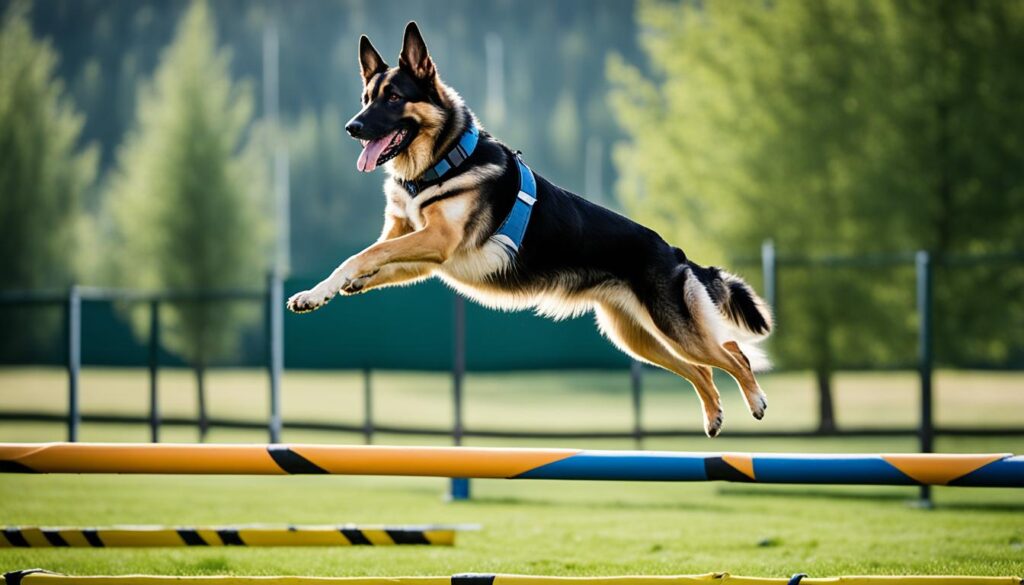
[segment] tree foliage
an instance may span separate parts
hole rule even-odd
[[[762,239],[773,238],[782,256],[889,256],[928,248],[940,262],[957,254],[1019,250],[1024,206],[1024,167],[1018,164],[1024,147],[1024,120],[1017,114],[1024,83],[1017,70],[1024,55],[1024,4],[993,1],[972,3],[881,0],[866,2],[780,0],[772,3],[752,2],[644,3],[639,11],[650,73],[615,59],[609,69],[616,82],[615,110],[630,139],[616,151],[620,193],[633,215],[657,226],[698,260],[718,262],[755,253]],[[784,269],[780,277],[780,328],[773,348],[786,365],[830,369],[837,365],[888,366],[908,364],[914,356],[913,270],[905,268],[856,267]],[[962,270],[943,270],[937,281],[938,324],[949,329],[938,336],[946,360],[1001,361],[1024,344],[1020,326],[1023,298],[1009,291],[1024,288],[1024,269],[1010,273],[990,267],[986,279]],[[1017,328],[1007,327],[1006,315],[1017,315]]]
[[[35,39],[26,17],[27,6],[17,3],[7,7],[0,25],[0,153],[0,248],[3,252],[0,274],[0,289],[51,289],[64,287],[72,282],[82,259],[80,244],[89,225],[83,212],[83,200],[94,179],[96,160],[94,148],[78,148],[83,119],[67,96],[63,84],[56,76],[58,56],[48,41]],[[0,327],[0,339],[4,352],[17,352],[16,344],[32,337],[32,332],[45,334],[52,331],[55,322],[41,322],[35,314],[5,312]]]
[[[632,58],[637,52],[632,0],[577,0],[517,2],[511,1],[450,0],[442,11],[430,0],[355,0],[296,4],[288,0],[219,0],[209,5],[216,16],[218,39],[233,52],[230,71],[237,78],[262,79],[262,33],[268,19],[276,20],[280,37],[280,119],[294,139],[304,134],[297,152],[291,153],[292,271],[309,277],[334,267],[344,253],[377,237],[382,204],[380,176],[356,177],[352,171],[358,145],[337,128],[327,126],[327,116],[336,116],[342,124],[359,109],[360,81],[355,53],[360,34],[368,34],[392,65],[400,49],[405,22],[418,20],[444,79],[458,89],[492,132],[523,153],[538,170],[565,187],[581,191],[584,186],[585,145],[592,140],[608,146],[621,135],[608,110],[605,53],[614,50]],[[54,38],[63,57],[61,72],[87,116],[85,136],[101,144],[101,172],[106,172],[132,121],[138,78],[152,76],[161,53],[173,36],[173,27],[188,6],[188,0],[135,0],[126,3],[103,0],[48,0],[32,9],[35,28]],[[506,111],[502,120],[487,115],[487,79],[495,73],[504,79],[501,97]],[[311,141],[330,144],[341,137],[334,160],[303,146]],[[601,150],[603,193],[611,192],[610,148]],[[490,36],[500,41],[503,51],[497,63],[488,62],[484,41]],[[321,241],[327,223],[345,226]],[[569,124],[569,132],[560,132],[550,125]],[[315,208],[330,196],[330,209]],[[262,90],[254,95],[257,106],[263,97]],[[566,111],[573,119],[559,117]]]
[[[196,1],[184,16],[173,41],[161,59],[153,80],[139,90],[136,125],[117,154],[117,169],[110,183],[105,207],[113,221],[111,258],[116,279],[126,285],[150,289],[201,290],[262,286],[269,263],[268,238],[265,160],[256,156],[257,133],[252,128],[252,98],[249,86],[231,81],[228,52],[217,50],[213,21],[206,3]],[[164,310],[164,341],[171,350],[200,367],[231,352],[245,322],[238,307],[216,302],[190,303],[174,303]],[[140,335],[147,330],[144,322],[138,323]]]

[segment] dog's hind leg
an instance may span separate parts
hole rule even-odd
[[[759,420],[763,418],[767,407],[767,398],[756,379],[750,361],[741,349],[736,341],[729,341],[721,345],[734,359],[729,360],[735,372],[730,370],[726,365],[718,366],[725,370],[739,382],[746,402],[753,417]]]
[[[672,372],[686,379],[692,384],[700,399],[703,407],[703,417],[705,433],[711,438],[717,436],[721,429],[723,418],[719,392],[714,384],[710,367],[687,362],[674,354],[640,324],[635,316],[623,309],[610,303],[599,303],[595,308],[598,324],[602,332],[620,349],[639,360],[647,362]]]
[[[749,361],[735,341],[718,341],[729,328],[722,323],[723,317],[711,301],[705,289],[695,278],[685,280],[682,305],[678,299],[666,298],[667,292],[648,310],[657,329],[654,335],[673,351],[686,360],[724,370],[737,381],[752,415],[759,420],[763,418],[767,405],[767,400],[755,377]]]

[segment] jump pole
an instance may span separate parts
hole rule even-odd
[[[718,481],[790,484],[901,485],[943,485],[973,487],[1024,487],[1024,457],[1010,454],[816,454],[708,453],[457,447],[347,446],[295,444],[248,445],[231,444],[45,443],[36,444],[0,443],[0,472],[249,475],[316,474],[420,476],[474,478],[688,482]]]
[[[436,577],[336,577],[166,576],[134,575],[110,576],[71,576],[33,569],[5,573],[5,585],[939,585],[1021,585],[1020,577],[928,576],[870,576],[814,578],[798,574],[791,577],[762,578],[735,576],[725,573],[683,576],[564,577],[480,574],[466,574]]]
[[[304,525],[170,526],[47,527],[13,526],[0,528],[0,548],[81,548],[221,546],[274,547],[285,546],[362,546],[429,545],[454,546],[456,531],[479,529],[475,526],[418,525],[414,526],[346,525]]]

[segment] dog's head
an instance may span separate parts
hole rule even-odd
[[[363,148],[357,163],[358,171],[369,172],[393,159],[400,175],[410,177],[424,170],[433,155],[433,146],[448,115],[449,100],[416,23],[411,21],[406,28],[398,67],[389,67],[365,35],[360,38],[359,58],[363,83],[362,108],[346,125],[346,131],[353,137],[361,141]]]

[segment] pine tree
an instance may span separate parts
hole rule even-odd
[[[26,14],[29,8],[20,2],[9,5],[0,22],[0,161],[0,248],[3,252],[0,274],[0,289],[53,289],[67,286],[74,280],[81,257],[78,253],[83,230],[89,225],[83,211],[83,195],[93,182],[96,164],[95,150],[91,148],[79,149],[77,145],[83,121],[67,97],[62,83],[56,78],[57,56],[49,42],[34,38]],[[7,307],[0,315],[0,354],[17,360],[32,341],[40,341],[55,333],[58,320],[55,314],[45,315],[19,307]]]
[[[265,217],[268,209],[263,166],[254,149],[251,91],[247,85],[233,82],[229,70],[229,54],[216,48],[214,25],[207,3],[197,0],[187,11],[151,82],[140,89],[136,125],[118,153],[117,168],[105,203],[115,229],[110,256],[120,283],[139,288],[199,291],[237,287],[255,288],[262,285],[269,262],[269,227]],[[171,303],[162,312],[162,341],[196,369],[201,429],[205,428],[203,370],[214,360],[231,355],[249,318],[257,314],[232,303],[215,301]],[[135,319],[137,334],[146,335],[145,320]]]

